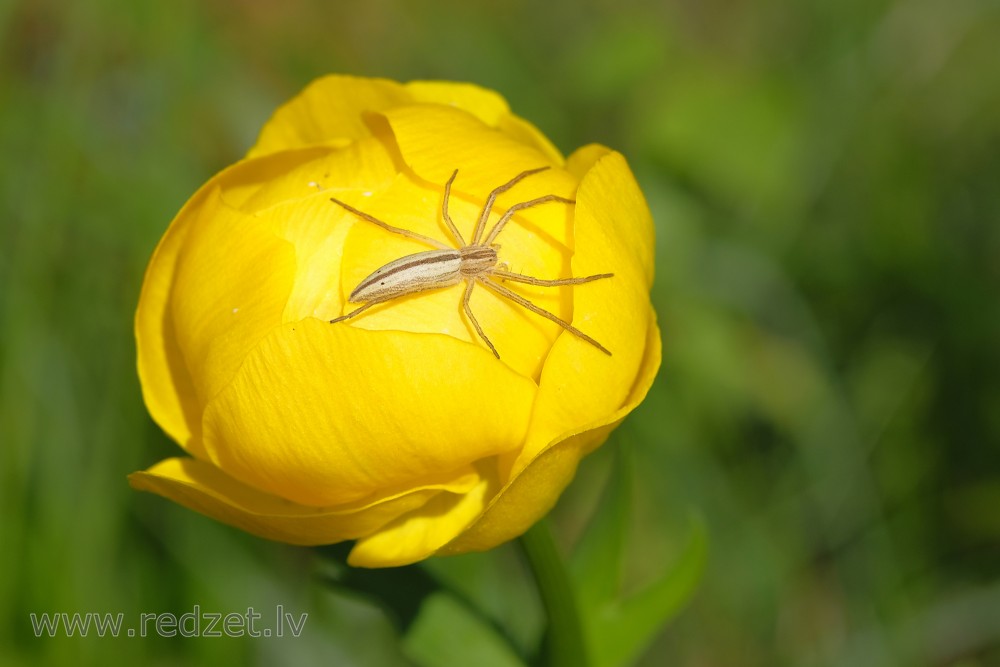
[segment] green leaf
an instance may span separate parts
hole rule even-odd
[[[694,593],[700,580],[707,554],[707,535],[702,520],[693,517],[687,541],[676,562],[668,566],[652,584],[627,598],[622,597],[622,580],[627,543],[627,534],[632,506],[632,472],[630,451],[623,441],[616,451],[616,458],[598,509],[573,555],[571,567],[590,656],[594,667],[616,667],[631,664],[651,642],[666,623],[682,609]]]
[[[466,667],[473,665],[480,667],[524,667],[525,663],[519,658],[499,634],[476,614],[446,593],[434,593],[426,599],[415,620],[403,640],[403,649],[408,658],[421,667]]]
[[[619,446],[615,451],[614,461],[598,509],[573,553],[569,566],[574,580],[578,603],[584,611],[601,607],[617,597],[621,587],[622,564],[631,507],[632,481],[629,464],[631,460],[630,450],[625,446]]]
[[[692,518],[688,541],[678,560],[655,582],[640,592],[621,602],[607,606],[594,620],[593,628],[601,628],[590,648],[595,667],[609,667],[631,664],[655,637],[659,630],[684,607],[693,595],[701,578],[707,556],[708,540],[704,524],[699,518]]]
[[[484,621],[497,628],[520,655],[533,655],[541,641],[546,622],[545,613],[530,570],[515,542],[485,552],[427,559],[419,564],[447,592],[483,617]]]
[[[554,539],[547,519],[542,518],[519,539],[525,555],[531,566],[537,586],[545,608],[548,624],[544,645],[545,665],[552,667],[590,667],[591,663],[588,654],[584,634],[584,627],[578,604],[576,591],[565,562]]]

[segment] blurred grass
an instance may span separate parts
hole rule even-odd
[[[646,654],[644,665],[1000,665],[1000,197],[1000,6],[988,0],[785,1],[473,3],[385,0],[363,3],[192,2],[0,0],[0,262],[0,664],[406,664],[391,617],[363,597],[317,589],[311,552],[260,542],[151,496],[130,492],[124,476],[177,451],[145,416],[135,376],[131,318],[146,260],[173,214],[206,177],[241,156],[273,108],[323,72],[466,80],[495,88],[566,151],[596,140],[626,153],[653,207],[658,231],[656,302],[664,332],[665,364],[649,398],[606,447],[585,463],[554,517],[565,547],[575,544],[608,476],[617,448],[627,448],[635,479],[627,587],[639,588],[680,552],[692,508],[704,516],[712,546],[704,582],[695,602]],[[302,640],[36,640],[29,635],[28,612],[236,610],[276,605],[312,614]],[[470,592],[522,646],[538,640],[538,603],[520,592],[523,616],[505,607],[503,585]],[[519,568],[510,549],[432,564],[428,571],[477,571],[484,562]]]

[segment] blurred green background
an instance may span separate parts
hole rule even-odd
[[[638,664],[682,666],[1000,666],[1000,4],[990,0],[726,0],[490,2],[376,0],[369,2],[0,0],[0,510],[0,665],[239,664],[427,665],[435,629],[414,616],[420,593],[444,581],[524,653],[537,649],[542,623],[540,604],[515,547],[408,568],[354,586],[316,584],[325,577],[345,581],[336,550],[323,554],[254,539],[153,496],[131,492],[124,476],[179,451],[147,417],[135,373],[131,320],[146,260],[175,212],[207,177],[240,157],[272,110],[316,76],[336,72],[394,78],[467,80],[496,89],[567,152],[595,140],[626,154],[657,218],[658,270],[654,296],[665,339],[664,367],[646,403],[582,469],[552,517],[561,547],[573,554],[592,512],[617,488],[627,507],[625,590],[639,590],[682,557],[692,514],[702,517],[711,545],[695,597],[645,650]],[[35,639],[29,612],[188,612],[196,604],[209,611],[284,608],[311,616],[299,639]],[[388,583],[404,599],[388,604],[362,591]],[[473,637],[456,623],[450,641]]]

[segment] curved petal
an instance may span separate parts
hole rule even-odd
[[[296,264],[292,245],[277,236],[266,221],[243,213],[224,204],[217,194],[207,199],[190,224],[187,241],[177,264],[171,303],[176,339],[192,378],[201,405],[206,405],[230,380],[248,352],[260,339],[281,322],[282,313],[294,280]]]
[[[257,211],[257,217],[293,246],[296,260],[295,280],[285,306],[282,321],[290,323],[310,316],[328,320],[340,314],[343,294],[341,262],[345,255],[344,243],[350,228],[360,220],[331,201],[332,196],[342,200],[364,199],[389,188],[398,173],[393,158],[380,140],[366,137],[342,149],[330,149],[320,157],[300,165],[261,189],[244,203]]]
[[[345,241],[356,220],[348,213],[330,201],[330,195],[323,191],[305,199],[287,202],[274,206],[258,215],[273,225],[279,235],[293,246],[296,259],[296,270],[293,284],[284,307],[281,321],[288,324],[311,316],[328,321],[340,314],[343,293],[341,264],[345,254]]]
[[[352,502],[387,489],[417,484],[424,478],[452,473],[478,460],[518,446],[523,441],[536,385],[497,363],[489,352],[455,341],[451,337],[390,331],[369,331],[308,319],[276,328],[250,352],[233,381],[206,408],[203,438],[212,462],[246,484],[303,504],[320,506]]]
[[[424,505],[402,516],[368,536],[359,539],[350,553],[347,563],[357,567],[391,567],[411,564],[432,555],[462,532],[474,518],[482,513],[488,501],[500,487],[494,474],[482,478],[475,488],[464,494],[444,493],[438,494]]]
[[[556,341],[543,369],[534,413],[526,444],[513,464],[512,473],[516,474],[559,434],[574,431],[582,425],[615,411],[624,403],[640,368],[650,312],[648,291],[650,277],[643,258],[652,258],[652,229],[649,211],[623,158],[618,153],[610,153],[599,159],[584,177],[577,195],[575,232],[577,249],[572,262],[574,276],[613,272],[614,277],[578,286],[574,290],[574,325],[600,342],[612,352],[613,356],[604,355],[584,341],[566,332]]]
[[[520,535],[550,510],[573,477],[580,459],[602,443],[610,433],[645,397],[654,380],[661,361],[661,340],[654,313],[650,310],[649,324],[641,369],[624,405],[609,415],[585,426],[577,432],[560,435],[522,468],[491,501],[486,510],[458,537],[440,549],[437,554],[444,555],[486,550]]]
[[[419,176],[432,184],[443,186],[455,169],[460,169],[452,191],[468,194],[482,203],[489,192],[521,172],[546,166],[554,168],[527,178],[497,200],[499,208],[547,194],[572,197],[578,181],[561,168],[561,161],[557,161],[534,145],[523,142],[500,130],[487,125],[470,113],[453,107],[425,104],[393,108],[381,113],[388,121],[405,162]]]
[[[585,182],[587,206],[614,238],[618,247],[629,252],[631,259],[641,265],[647,288],[652,286],[654,271],[655,234],[654,223],[647,203],[624,157],[619,153],[598,144],[590,144],[579,149],[572,154],[567,162],[567,170]]]
[[[223,170],[202,187],[200,191],[209,191],[216,186],[222,191],[224,202],[229,206],[247,213],[254,213],[259,207],[251,203],[261,189],[270,188],[273,182],[283,180],[287,174],[323,158],[331,152],[331,148],[327,146],[310,146],[242,160]]]
[[[176,442],[196,455],[203,455],[200,440],[201,405],[176,338],[172,313],[169,305],[177,259],[187,233],[186,217],[179,216],[177,220],[167,231],[154,252],[145,273],[134,322],[137,351],[137,368],[145,404],[154,421]]]
[[[467,111],[489,126],[498,129],[519,142],[532,146],[548,157],[552,164],[563,165],[564,159],[558,150],[535,126],[510,112],[509,106],[504,98],[496,92],[472,84],[441,81],[415,81],[405,85],[416,103],[431,103],[455,107]]]
[[[475,487],[462,480],[456,485],[420,488],[407,493],[382,499],[374,503],[322,508],[304,506],[267,494],[237,481],[209,463],[191,458],[173,458],[164,460],[147,470],[129,475],[130,486],[138,490],[153,492],[219,521],[265,538],[293,544],[308,545],[329,544],[370,534],[399,516],[419,508],[440,494],[450,491],[458,492]]]
[[[599,144],[594,143],[583,146],[574,151],[567,160],[565,168],[578,179],[582,180],[599,159],[611,153],[611,149]]]
[[[417,81],[406,84],[413,97],[413,101],[420,103],[432,103],[455,107],[467,111],[489,126],[498,129],[519,142],[530,145],[549,157],[553,164],[563,164],[564,158],[555,146],[534,125],[510,112],[509,106],[504,98],[496,92],[472,84],[441,81]]]
[[[550,140],[530,122],[512,113],[500,119],[497,127],[501,131],[524,144],[532,145],[550,159],[553,164],[562,165],[566,162],[562,154]]]
[[[264,126],[257,141],[248,153],[248,157],[255,157],[292,148],[327,143],[343,145],[352,140],[371,135],[361,115],[366,111],[377,111],[409,103],[411,95],[401,83],[383,79],[362,78],[340,75],[330,75],[314,80],[300,93],[278,109]]]
[[[266,182],[304,162],[314,159],[318,153],[311,149],[303,151],[293,151],[257,160],[243,161],[220,172],[194,194],[178,213],[155,250],[146,269],[134,321],[137,350],[137,368],[145,402],[152,417],[168,435],[194,456],[205,456],[200,440],[202,406],[177,341],[175,324],[170,303],[179,255],[183,250],[188,230],[200,216],[201,209],[207,205],[215,207],[218,188],[227,188],[227,200],[239,201]]]
[[[461,109],[473,115],[488,126],[497,127],[501,120],[511,112],[505,99],[497,92],[469,83],[442,81],[414,81],[404,84],[413,102],[443,105]]]
[[[375,137],[365,137],[342,147],[325,147],[315,159],[298,164],[273,178],[244,200],[240,208],[247,212],[258,212],[282,203],[298,200],[322,193],[328,198],[344,191],[377,191],[389,185],[397,173],[395,158],[381,140]]]

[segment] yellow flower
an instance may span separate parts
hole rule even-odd
[[[316,81],[274,114],[246,159],[217,174],[196,193],[175,218],[149,262],[136,315],[138,366],[145,402],[155,421],[188,452],[130,476],[131,484],[259,536],[297,544],[324,544],[356,539],[349,562],[370,567],[401,565],[434,555],[488,549],[522,533],[551,508],[579,464],[644,397],[660,364],[660,339],[648,294],[653,275],[653,228],[648,208],[623,157],[593,144],[565,159],[537,129],[512,113],[500,95],[471,85],[436,82],[408,83],[330,75]],[[451,218],[467,240],[490,191],[518,173],[549,165],[500,196],[492,220],[512,204],[550,193],[575,200],[576,204],[548,203],[519,212],[497,240],[500,258],[514,272],[550,279],[612,272],[615,277],[575,286],[541,287],[507,283],[508,287],[584,331],[613,352],[611,357],[557,325],[483,288],[472,293],[471,308],[502,357],[496,360],[462,313],[462,285],[399,298],[337,325],[328,321],[357,308],[346,299],[360,281],[386,262],[430,248],[377,227],[329,201],[334,197],[393,225],[448,242],[441,212],[444,184],[458,168],[450,199]]]

